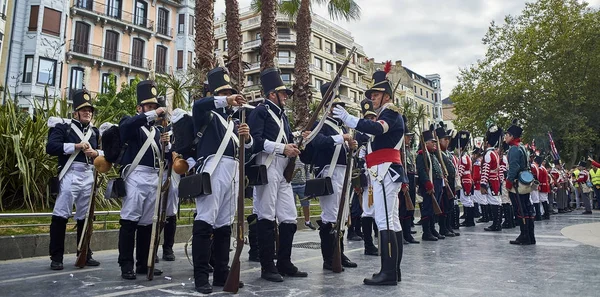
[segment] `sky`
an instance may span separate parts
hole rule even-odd
[[[355,0],[362,8],[360,20],[349,22],[335,20],[336,24],[351,32],[355,42],[363,46],[366,54],[377,61],[402,60],[403,65],[422,75],[437,73],[441,76],[443,99],[449,95],[456,84],[459,70],[472,64],[484,56],[486,49],[481,40],[486,33],[491,22],[502,24],[506,15],[518,15],[525,8],[525,0],[359,0]],[[329,18],[326,7],[313,4],[313,11],[321,16]],[[215,6],[215,16],[225,12],[224,1],[216,1]],[[239,0],[240,7],[250,6],[251,0]],[[596,7],[600,6],[600,0],[588,0],[587,2]]]

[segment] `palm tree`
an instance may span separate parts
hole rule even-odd
[[[186,109],[188,104],[186,101],[186,97],[185,95],[190,89],[190,85],[193,79],[189,77],[184,76],[180,78],[172,74],[157,77],[157,82],[160,86],[164,86],[166,89],[165,95],[171,98],[171,103],[169,107],[173,109],[180,108]]]
[[[274,60],[277,50],[276,37],[277,39],[277,31],[276,20],[278,8],[278,0],[259,0],[260,4],[261,18],[261,46],[260,50],[261,66],[260,65],[261,71],[267,68],[275,67]]]
[[[311,7],[312,1],[314,1],[318,4],[327,4],[329,14],[332,19],[356,20],[360,18],[360,7],[352,0],[291,0],[291,1],[282,2],[280,9],[283,14],[288,16],[292,19],[296,18],[296,46],[295,73],[294,71],[295,82],[293,88],[295,93],[293,103],[294,116],[297,127],[301,127],[307,124],[309,116],[309,104],[312,98],[312,93],[310,85],[310,48],[311,34],[312,14]]]
[[[196,58],[194,64],[196,69],[204,73],[208,72],[214,65],[214,27],[213,29],[214,21],[214,0],[195,0],[195,48]]]
[[[228,67],[230,74],[230,76],[233,80],[234,88],[241,90],[244,85],[244,73],[240,66],[241,64],[241,47],[242,37],[239,16],[239,5],[238,0],[225,0],[226,10],[226,32],[228,47]]]

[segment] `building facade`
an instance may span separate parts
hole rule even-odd
[[[358,49],[343,74],[338,92],[342,100],[352,108],[357,110],[367,88],[364,78],[370,75],[366,66],[366,56],[362,47],[355,43],[351,33],[320,16],[313,14],[312,20],[310,84],[313,88],[313,99],[321,100],[320,86],[333,78],[354,45]],[[242,35],[242,46],[243,60],[251,64],[250,68],[245,71],[246,77],[245,92],[260,91],[260,55],[259,51],[261,43],[260,32],[260,16],[247,8],[240,11],[240,16]],[[294,83],[295,48],[296,38],[294,23],[287,16],[277,15],[278,29],[277,41],[278,47],[277,60],[281,73],[282,80],[290,86]],[[215,21],[215,39],[217,52],[226,52],[227,42],[225,29],[226,23],[223,15]]]

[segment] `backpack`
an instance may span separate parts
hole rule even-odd
[[[104,156],[107,161],[114,164],[119,164],[121,160],[122,156],[126,149],[127,144],[121,142],[119,127],[120,126],[112,124],[106,123],[101,126],[100,130],[104,132],[101,133],[101,138],[102,148],[104,152]],[[106,128],[101,127],[107,124],[112,126]]]
[[[172,150],[182,155],[195,157],[195,151],[198,143],[201,139],[208,125],[201,127],[197,134],[195,132],[194,123],[191,115],[181,109],[177,109],[173,111],[172,124],[172,128],[174,140]],[[209,114],[209,119],[208,123],[212,122],[213,114],[211,111]]]

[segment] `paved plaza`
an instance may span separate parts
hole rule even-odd
[[[552,216],[550,221],[536,222],[537,246],[514,246],[507,243],[516,237],[519,229],[510,229],[499,232],[486,232],[482,229],[490,224],[479,224],[475,227],[460,229],[461,237],[443,239],[435,243],[427,242],[416,245],[404,245],[404,255],[402,263],[402,281],[397,287],[371,287],[362,284],[362,279],[377,271],[379,264],[379,257],[363,255],[362,242],[349,242],[346,247],[346,254],[360,266],[338,274],[322,270],[318,231],[302,230],[297,233],[292,257],[298,267],[309,272],[309,278],[286,278],[283,283],[272,283],[260,279],[259,263],[247,262],[247,246],[243,253],[241,279],[247,284],[237,295],[247,296],[455,296],[600,296],[600,212],[585,216],[573,213]],[[203,296],[194,290],[192,267],[184,254],[182,243],[175,246],[176,262],[161,261],[157,266],[166,273],[150,282],[140,275],[136,281],[122,281],[117,261],[117,250],[95,252],[94,257],[102,263],[100,267],[80,269],[74,267],[75,255],[65,255],[65,270],[56,272],[50,270],[48,257],[4,261],[0,263],[0,296]],[[219,287],[215,287],[215,295],[227,295]]]

